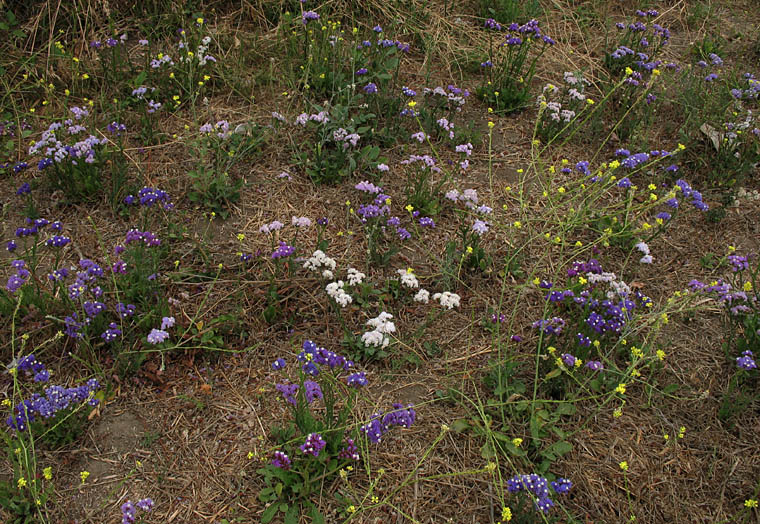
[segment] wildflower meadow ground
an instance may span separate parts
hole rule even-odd
[[[0,404],[1,416],[0,521],[10,523],[558,523],[748,523],[760,520],[760,370],[760,192],[760,13],[754,0],[631,1],[518,0],[318,2],[314,0],[87,2],[5,3],[0,10],[0,206]]]

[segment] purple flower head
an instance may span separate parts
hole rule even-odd
[[[588,361],[584,366],[593,371],[599,371],[604,369],[604,367],[601,361]]]
[[[567,353],[562,353],[561,358],[563,362],[566,366],[571,368],[575,366],[576,361],[576,357],[571,354]]]
[[[273,370],[277,371],[283,369],[286,365],[286,360],[282,358],[278,358],[273,362],[271,366]]]
[[[353,374],[352,374],[347,377],[346,381],[349,386],[360,387],[366,386],[368,383],[365,372],[358,372]]]
[[[318,456],[320,451],[326,446],[326,442],[320,434],[314,433],[310,433],[307,437],[305,443],[298,448],[305,454],[310,454],[316,457]]]
[[[305,25],[310,21],[313,20],[319,20],[320,18],[319,14],[313,11],[305,11],[302,15],[302,24]]]
[[[736,359],[737,365],[740,368],[746,370],[756,369],[757,367],[755,360],[753,358],[753,353],[749,350],[745,350],[742,354],[742,356]]]
[[[287,454],[283,452],[279,451],[275,451],[271,460],[270,464],[278,468],[286,470],[290,469],[291,465],[291,461]]]
[[[286,257],[290,256],[295,253],[295,247],[288,245],[285,241],[280,241],[279,245],[271,255],[271,259],[277,259]]]
[[[163,330],[153,328],[147,337],[147,341],[151,344],[159,344],[163,342],[169,338],[169,333]]]

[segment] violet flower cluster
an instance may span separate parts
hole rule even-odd
[[[395,426],[399,426],[409,428],[416,421],[416,413],[411,403],[405,407],[399,403],[393,403],[393,411],[387,413],[379,412],[374,413],[368,423],[361,426],[360,431],[366,435],[372,443],[379,443],[384,435],[388,432]]]
[[[24,400],[14,408],[15,416],[11,415],[5,420],[8,427],[19,432],[26,431],[37,418],[47,419],[53,416],[58,412],[86,402],[91,406],[96,406],[99,402],[93,395],[101,387],[96,379],[90,379],[84,384],[77,387],[65,388],[61,386],[51,386],[44,389],[44,396],[37,393],[33,394],[31,398]]]
[[[559,478],[553,482],[549,483],[546,478],[535,474],[528,475],[517,475],[507,481],[507,488],[510,493],[517,493],[523,491],[529,493],[535,498],[534,503],[536,509],[544,513],[548,513],[555,504],[550,497],[551,492],[550,489],[559,495],[567,494],[572,487],[572,483],[569,479]]]
[[[138,509],[144,512],[150,512],[154,504],[153,500],[149,498],[144,498],[133,504],[129,499],[120,507],[122,515],[122,524],[133,524],[136,522]]]

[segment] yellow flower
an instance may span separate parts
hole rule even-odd
[[[513,224],[514,227],[519,229],[520,227],[521,229],[522,225],[520,221],[515,221]]]
[[[504,521],[511,521],[512,517],[512,513],[510,508],[505,506],[502,511],[501,520]]]
[[[557,193],[564,194],[566,191],[567,190],[563,187],[559,187],[557,191],[559,192]]]
[[[621,395],[626,393],[626,385],[625,383],[621,383],[616,387],[615,392],[621,394]]]
[[[758,506],[758,500],[754,499],[748,499],[744,501],[744,506],[748,508],[757,508]]]
[[[684,437],[686,430],[685,426],[681,426],[679,429],[678,438],[680,439],[684,438]]]
[[[589,98],[587,100],[587,104],[589,105],[593,105],[595,103],[593,99]]]
[[[587,279],[581,276],[580,278],[579,276],[579,283],[583,285],[587,283],[588,282]]]
[[[352,514],[356,512],[356,508],[354,505],[350,505],[349,507],[348,505],[347,512],[350,514]]]
[[[485,468],[488,471],[494,471],[496,468],[496,463],[492,462],[488,462]]]
[[[52,478],[52,469],[51,467],[47,467],[43,469],[43,477],[47,480],[51,480]]]
[[[626,75],[629,76],[633,74],[633,72],[632,68],[628,67],[626,67],[625,72]]]
[[[200,17],[199,16],[196,20],[196,23],[199,25],[203,25],[204,21],[204,19]]]
[[[473,253],[473,249],[472,246],[467,246],[466,250],[467,254],[471,254]]]
[[[488,124],[487,123],[489,129],[493,129],[495,127],[495,123],[493,121],[489,121]]]
[[[89,476],[90,476],[90,472],[88,471],[81,471],[80,474],[81,483],[84,484]]]
[[[379,497],[375,495],[374,494],[371,498],[371,503],[375,504],[379,503]]]
[[[582,242],[580,241],[576,241],[574,245],[579,248],[583,246]]]
[[[743,284],[743,290],[748,292],[752,290],[753,288],[752,283],[749,281],[748,281]]]
[[[680,143],[679,143],[677,147],[678,150],[681,151],[685,150],[686,148],[686,146]]]
[[[659,360],[662,361],[665,359],[666,355],[666,354],[662,349],[658,349],[656,352],[656,355]]]
[[[514,438],[512,441],[513,445],[518,448],[520,447],[523,441],[523,439],[521,438]]]
[[[627,461],[623,461],[619,463],[619,465],[620,469],[624,471],[628,471],[629,467]]]
[[[417,104],[417,102],[413,100],[410,100],[407,105],[412,108],[416,106]]]
[[[669,440],[669,436],[667,433],[663,435],[664,440],[667,441]]]
[[[410,204],[408,204],[405,208],[407,211],[411,213],[414,209],[414,207]]]
[[[21,477],[20,477],[17,482],[18,489],[21,489],[27,486],[27,482],[25,478]]]
[[[11,406],[11,402],[10,400],[6,398],[7,399],[3,399],[2,404],[3,407],[9,407]]]
[[[250,450],[247,454],[247,458],[250,460],[254,458],[254,453],[251,451]]]

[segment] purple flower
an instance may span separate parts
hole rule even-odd
[[[283,396],[285,400],[295,406],[297,404],[295,396],[299,388],[299,384],[276,384],[276,390],[280,392]]]
[[[487,222],[477,219],[472,227],[472,231],[478,235],[481,236],[488,231],[489,227]]]
[[[270,464],[278,468],[286,470],[290,469],[291,465],[291,461],[287,454],[283,452],[279,451],[275,451],[271,460]]]
[[[757,367],[755,360],[753,358],[753,353],[749,350],[745,350],[742,354],[742,356],[736,359],[737,365],[740,368],[746,370],[756,369]]]
[[[353,374],[352,374],[347,377],[346,381],[349,386],[360,387],[365,386],[369,383],[364,372],[358,372]]]
[[[354,442],[354,440],[350,438],[346,438],[346,444],[341,450],[338,455],[338,459],[344,459],[358,461],[360,457],[358,449]]]
[[[326,446],[326,442],[320,434],[314,433],[310,433],[307,437],[305,443],[298,448],[305,454],[310,454],[316,457],[318,456],[320,451]]]
[[[302,15],[302,24],[305,25],[311,20],[319,20],[320,18],[319,14],[313,11],[305,11]]]
[[[585,364],[586,365],[584,366],[593,371],[599,371],[604,369],[604,367],[601,361],[590,361]]]
[[[280,241],[279,245],[271,255],[271,259],[277,259],[290,256],[295,252],[295,247],[288,245],[285,241]]]
[[[169,338],[169,333],[165,331],[153,328],[147,337],[147,341],[151,344],[158,344],[163,342]]]
[[[376,84],[371,82],[369,83],[363,87],[363,91],[367,94],[374,94],[378,92],[378,89]]]
[[[357,70],[355,74],[358,76],[360,76],[364,75],[368,73],[368,70],[365,68],[361,68]]]
[[[271,365],[272,369],[276,371],[282,369],[286,366],[286,360],[282,358],[278,358]]]
[[[571,368],[575,366],[576,358],[571,354],[567,353],[563,353],[561,356],[563,363],[567,366]]]
[[[101,338],[107,343],[108,343],[116,339],[122,335],[122,331],[118,327],[117,323],[110,323],[109,327],[106,331],[101,334]]]
[[[22,195],[29,194],[31,191],[31,187],[29,183],[25,182],[18,189],[16,193],[18,195]]]
[[[162,320],[161,326],[161,330],[165,330],[170,328],[174,326],[175,324],[175,318],[173,317],[163,317]]]
[[[315,400],[319,399],[323,399],[323,394],[321,388],[318,383],[310,380],[304,381],[305,395],[307,403],[309,404]]]

